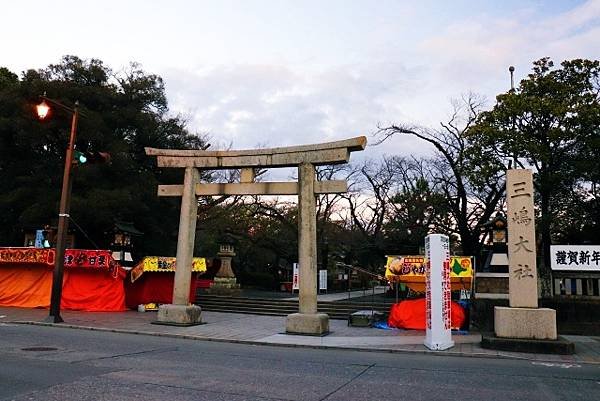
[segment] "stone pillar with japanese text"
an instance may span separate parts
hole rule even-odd
[[[534,195],[532,179],[532,174],[530,170],[522,169],[518,170],[509,170],[507,176],[508,242],[509,274],[509,307],[519,307],[538,308],[538,286],[537,281],[535,227]]]
[[[533,178],[531,170],[525,169],[513,169],[507,171],[506,191],[507,195],[508,223],[509,292],[509,307],[495,307],[495,333],[497,337],[553,340],[557,338],[556,321],[556,310],[545,308],[538,308],[538,281],[536,263],[536,247],[534,197]]]

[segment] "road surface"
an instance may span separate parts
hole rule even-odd
[[[64,401],[141,400],[145,401],[222,400],[232,401],[251,400],[318,400],[337,401],[360,400],[512,400],[600,400],[600,365],[565,363],[551,363],[516,360],[441,356],[412,353],[389,353],[260,346],[148,336],[30,325],[0,324],[0,400],[59,400]]]

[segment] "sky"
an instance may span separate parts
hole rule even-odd
[[[0,65],[16,73],[57,63],[66,54],[99,59],[115,71],[124,70],[130,62],[138,62],[146,72],[163,76],[171,111],[186,118],[190,131],[210,135],[211,149],[269,147],[324,142],[365,135],[370,138],[380,124],[405,123],[435,128],[452,113],[451,101],[471,92],[484,97],[491,108],[496,95],[510,89],[509,65],[514,65],[516,82],[528,75],[533,61],[549,55],[555,62],[576,58],[600,59],[600,0],[578,1],[559,0],[445,1],[330,0],[310,1],[264,0],[76,1],[4,0],[0,13]],[[414,137],[397,137],[379,146],[368,147],[362,157],[389,155],[422,155],[429,148]]]

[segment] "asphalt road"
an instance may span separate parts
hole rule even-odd
[[[571,400],[600,400],[600,365],[550,363],[500,359],[448,357],[419,354],[366,352],[244,345],[38,326],[0,324],[0,400],[78,400],[142,400],[146,401],[215,400],[326,400],[330,401],[353,400]]]

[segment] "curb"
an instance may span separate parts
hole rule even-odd
[[[60,323],[51,323],[32,321],[11,321],[5,323],[39,326],[106,332],[161,337],[184,339],[190,340],[248,345],[255,345],[292,348],[346,350],[346,351],[369,352],[387,353],[398,354],[417,354],[438,356],[502,359],[538,362],[550,362],[555,363],[558,361],[547,359],[540,359],[538,354],[538,358],[533,358],[526,355],[522,356],[502,354],[500,353],[493,355],[476,352],[469,353],[465,352],[448,351],[417,350],[363,347],[349,347],[330,345],[317,345],[273,343],[264,341],[229,339],[224,338],[204,337],[186,334],[179,334],[145,331],[107,328],[88,326],[83,326]],[[600,362],[578,361],[572,361],[572,363],[594,365],[600,365]]]

